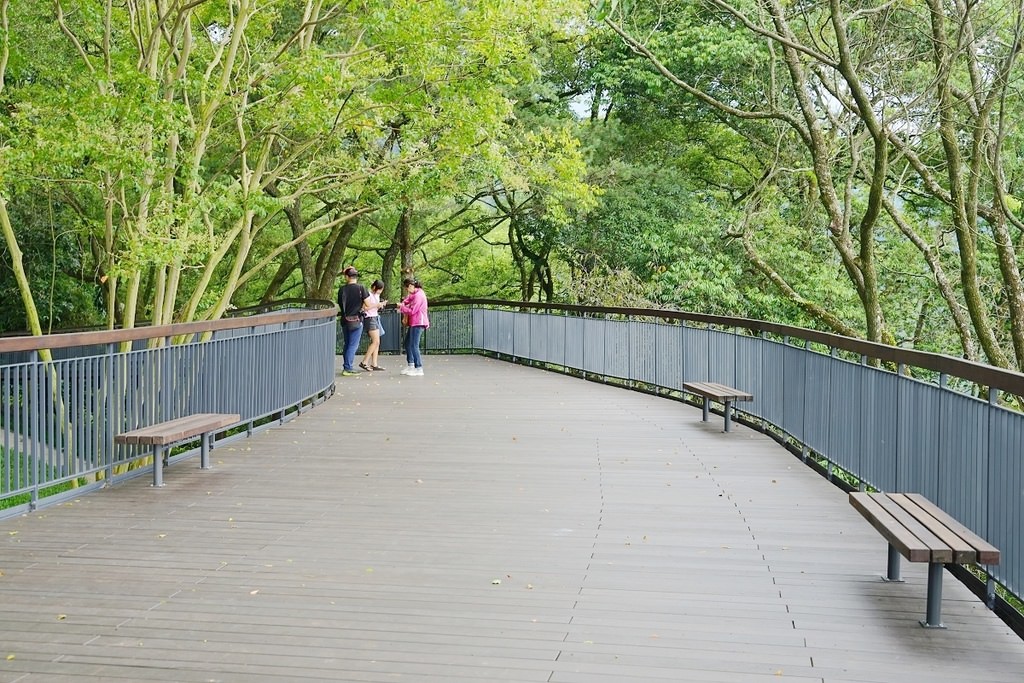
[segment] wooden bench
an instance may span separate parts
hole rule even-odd
[[[162,473],[166,449],[173,444],[201,436],[201,452],[200,465],[202,469],[209,469],[210,434],[239,422],[241,418],[239,414],[199,413],[133,430],[115,436],[115,442],[121,444],[154,445],[153,486],[158,487],[163,486],[163,477]]]
[[[941,618],[942,573],[946,563],[992,565],[1000,563],[1000,551],[962,525],[921,494],[877,493],[854,492],[849,494],[849,502],[889,542],[887,575],[883,578],[888,581],[900,581],[900,554],[911,562],[929,562],[926,619],[920,623],[927,628],[944,628]]]
[[[686,382],[681,385],[684,392],[703,396],[703,422],[709,422],[709,402],[713,400],[723,403],[724,407],[725,432],[729,432],[731,428],[731,411],[732,403],[736,401],[752,401],[754,398],[752,394],[722,384],[706,382]]]

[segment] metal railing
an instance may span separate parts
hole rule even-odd
[[[713,381],[753,392],[756,400],[741,405],[746,421],[769,432],[807,458],[822,458],[828,468],[839,467],[866,487],[883,491],[920,492],[1002,550],[1002,564],[983,569],[1019,598],[1024,579],[1024,415],[999,399],[1019,402],[1024,393],[1024,375],[960,359],[760,321],[647,309],[607,308],[478,300],[433,303],[427,350],[486,352],[678,396],[683,381]]]
[[[284,421],[308,405],[326,399],[334,390],[335,308],[315,305],[311,310],[291,310],[209,322],[0,340],[0,508],[0,517],[15,514],[142,472],[137,465],[151,454],[136,447],[114,444],[117,433],[199,412],[239,413],[243,418],[234,430],[244,436],[266,424]]]

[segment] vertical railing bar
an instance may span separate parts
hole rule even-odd
[[[993,458],[997,457],[993,442],[996,433],[995,424],[998,414],[997,410],[999,401],[1000,391],[990,386],[988,400],[989,407],[988,416],[988,436],[986,445],[988,450],[988,457],[986,461],[988,465],[988,476],[986,480],[984,530],[985,537],[991,537],[992,525],[991,513],[993,505],[995,484],[993,480],[994,476]],[[990,610],[994,610],[996,599],[996,588],[992,573],[993,565],[985,565],[986,579],[986,595],[985,604]]]
[[[111,351],[113,344],[107,344],[103,353],[97,356],[95,386],[104,390],[98,392],[93,401],[94,428],[95,432],[93,440],[95,449],[94,458],[94,465],[97,470],[102,472],[105,483],[110,483],[112,473],[109,468],[109,464],[114,458],[113,448],[108,448],[107,434],[112,439],[114,428],[114,424],[112,420],[113,366]]]
[[[38,376],[39,372],[39,352],[34,350],[31,354],[31,363],[29,367],[29,396],[25,406],[26,414],[26,431],[25,435],[26,443],[25,453],[30,460],[31,466],[32,487],[30,497],[29,509],[37,509],[39,496],[39,460],[37,456],[35,444],[37,443],[39,436]]]
[[[72,476],[78,478],[81,474],[87,459],[82,457],[83,433],[83,422],[79,414],[80,399],[84,394],[83,390],[88,380],[89,357],[85,356],[74,360],[68,365],[69,375],[65,383],[65,393],[67,397],[67,402],[65,411],[67,416],[66,425],[68,436],[68,442],[65,448],[64,458],[67,462]]]
[[[40,432],[41,437],[38,441],[44,466],[43,475],[43,481],[47,484],[52,483],[55,477],[60,475],[57,454],[58,444],[55,426],[57,421],[59,390],[57,361],[51,360],[41,367],[43,413],[39,416],[42,421]]]
[[[62,453],[62,461],[66,463],[71,476],[78,477],[81,467],[78,463],[77,454],[80,441],[78,431],[81,426],[81,421],[77,419],[76,408],[76,402],[81,386],[84,382],[84,367],[87,363],[87,357],[68,359],[65,369],[67,374],[62,381],[63,391],[65,398],[64,414],[65,418],[60,428],[66,435]]]
[[[11,372],[9,368],[3,366],[0,370],[0,391],[2,391],[3,430],[4,468],[5,475],[4,480],[5,484],[0,492],[7,493],[11,492],[12,464],[10,440],[12,422],[11,415],[12,398],[11,393]]]
[[[33,472],[29,440],[30,423],[29,414],[32,391],[32,379],[31,360],[21,368],[19,383],[19,398],[21,410],[16,419],[18,428],[17,437],[19,456],[18,460],[19,472],[19,482],[23,482],[20,487],[27,491],[34,485],[35,478]]]

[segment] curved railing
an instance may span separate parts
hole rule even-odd
[[[610,308],[481,300],[433,302],[427,350],[488,352],[681,398],[680,387],[684,381],[715,381],[753,392],[756,401],[740,404],[747,423],[763,429],[805,458],[820,461],[829,472],[838,467],[863,489],[921,492],[1002,550],[1002,564],[983,570],[1018,597],[1024,582],[1024,414],[1013,408],[1024,394],[1024,375],[952,357],[890,346],[762,321],[648,309]]]
[[[266,424],[284,421],[306,406],[326,399],[334,390],[335,307],[316,303],[308,309],[296,310],[294,303],[281,312],[252,311],[243,317],[152,327],[0,339],[0,517],[21,512],[138,473],[136,465],[149,454],[113,442],[117,433],[196,412],[239,413],[242,419],[233,430],[244,436]]]

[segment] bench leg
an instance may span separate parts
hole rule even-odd
[[[901,575],[901,557],[899,552],[893,545],[888,544],[888,556],[887,573],[883,580],[891,582],[903,582]]]
[[[942,624],[941,616],[942,580],[943,576],[944,564],[935,562],[937,563],[929,563],[928,574],[927,608],[925,620],[920,622],[923,627],[928,628],[944,629],[946,627]]]
[[[731,428],[731,411],[732,401],[726,400],[724,403],[724,431],[729,432]]]
[[[201,436],[201,461],[200,459],[201,469],[210,469],[209,460],[209,451],[210,433],[206,433]]]
[[[710,397],[705,396],[703,401],[703,405],[702,410],[703,410],[702,417],[703,422],[709,422],[709,417]]]
[[[153,478],[153,487],[163,487],[163,463],[165,448],[165,446],[159,445],[154,447]]]

